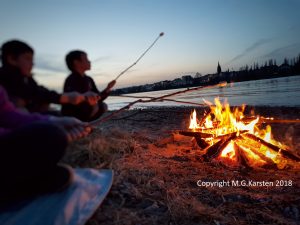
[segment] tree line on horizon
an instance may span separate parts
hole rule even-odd
[[[279,77],[288,76],[300,75],[300,53],[298,56],[291,59],[285,58],[284,59],[282,64],[278,66],[276,60],[271,59],[260,65],[256,62],[250,66],[246,65],[242,67],[240,67],[238,71],[229,70],[222,72],[221,67],[218,62],[217,72],[213,74],[202,75],[198,73],[193,77],[190,75],[185,75],[180,78],[177,78],[171,81],[169,80],[160,81],[155,83],[135,86],[117,89],[112,91],[112,95],[116,95],[142,92],[164,90],[171,89],[192,87],[199,86],[204,86],[216,84],[220,83],[225,81],[229,83],[232,82],[239,82],[252,80],[267,79]]]

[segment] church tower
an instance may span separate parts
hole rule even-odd
[[[217,74],[220,75],[222,71],[221,68],[220,64],[219,63],[218,61],[217,72]]]

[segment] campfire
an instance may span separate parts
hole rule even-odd
[[[185,131],[180,131],[179,134],[187,136],[192,136],[202,150],[201,157],[204,161],[212,161],[216,160],[228,166],[240,166],[248,168],[255,168],[259,167],[284,169],[285,168],[294,168],[299,167],[300,158],[296,155],[285,145],[273,139],[270,125],[260,129],[261,122],[263,118],[258,116],[254,117],[245,117],[244,114],[245,105],[231,110],[229,104],[225,103],[222,105],[219,99],[215,99],[215,105],[206,101],[210,106],[210,110],[205,114],[201,120],[197,119],[196,110],[191,115],[189,129]]]

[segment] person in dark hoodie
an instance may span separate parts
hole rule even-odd
[[[66,56],[66,63],[68,68],[70,69],[71,73],[66,79],[64,85],[64,93],[68,93],[76,91],[80,93],[93,93],[99,96],[98,100],[98,104],[96,104],[85,102],[75,105],[67,104],[63,105],[62,110],[62,115],[73,116],[83,121],[90,121],[94,120],[98,118],[105,112],[106,112],[108,107],[104,101],[109,95],[113,86],[115,85],[116,81],[114,80],[109,83],[105,89],[101,93],[98,89],[93,79],[89,76],[84,73],[91,68],[91,64],[86,53],[80,50],[76,50],[69,52]]]
[[[0,83],[6,90],[10,99],[17,107],[25,109],[32,112],[48,113],[50,103],[76,105],[86,101],[89,104],[97,104],[98,95],[90,92],[86,93],[70,92],[62,94],[50,90],[38,84],[33,78],[31,73],[33,66],[33,62],[34,50],[27,44],[18,40],[12,40],[3,44],[1,48],[1,56],[2,66],[0,69]]]
[[[87,135],[92,130],[88,125],[74,118],[68,117],[57,117],[25,112],[18,109],[9,101],[7,94],[4,88],[0,86],[0,178],[1,182],[0,189],[0,209],[4,207],[8,207],[41,194],[61,191],[67,187],[72,182],[72,172],[69,167],[58,164],[59,160],[63,157],[67,146],[70,142]]]

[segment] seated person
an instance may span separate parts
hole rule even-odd
[[[99,95],[98,104],[83,102],[77,105],[73,105],[67,104],[62,107],[62,115],[73,116],[83,121],[91,121],[96,119],[100,117],[103,113],[107,111],[107,105],[103,102],[108,96],[111,90],[115,83],[115,81],[111,81],[106,88],[106,89],[101,92],[96,87],[95,83],[91,77],[86,75],[85,72],[91,68],[91,64],[85,52],[79,50],[68,52],[66,59],[67,68],[68,67],[72,73],[66,78],[64,86],[64,93],[76,91],[80,93],[90,93]]]
[[[5,207],[13,206],[14,204],[33,197],[39,194],[61,191],[71,183],[72,179],[72,174],[70,168],[65,166],[59,165],[58,162],[64,155],[68,143],[77,139],[85,136],[90,132],[91,128],[77,119],[69,117],[57,117],[25,112],[18,109],[9,101],[5,89],[0,85],[0,159],[0,178],[1,182],[0,189],[0,208]]]
[[[0,68],[0,83],[6,90],[10,99],[17,107],[25,109],[30,112],[43,112],[47,113],[49,104],[51,103],[62,104],[79,104],[87,100],[91,104],[97,104],[97,94],[80,94],[77,92],[71,92],[63,94],[59,94],[55,91],[51,91],[44,87],[37,84],[37,83],[32,76],[31,72],[33,65],[33,57],[34,51],[30,46],[23,42],[16,40],[12,40],[3,44],[1,48],[1,54],[2,68]]]

